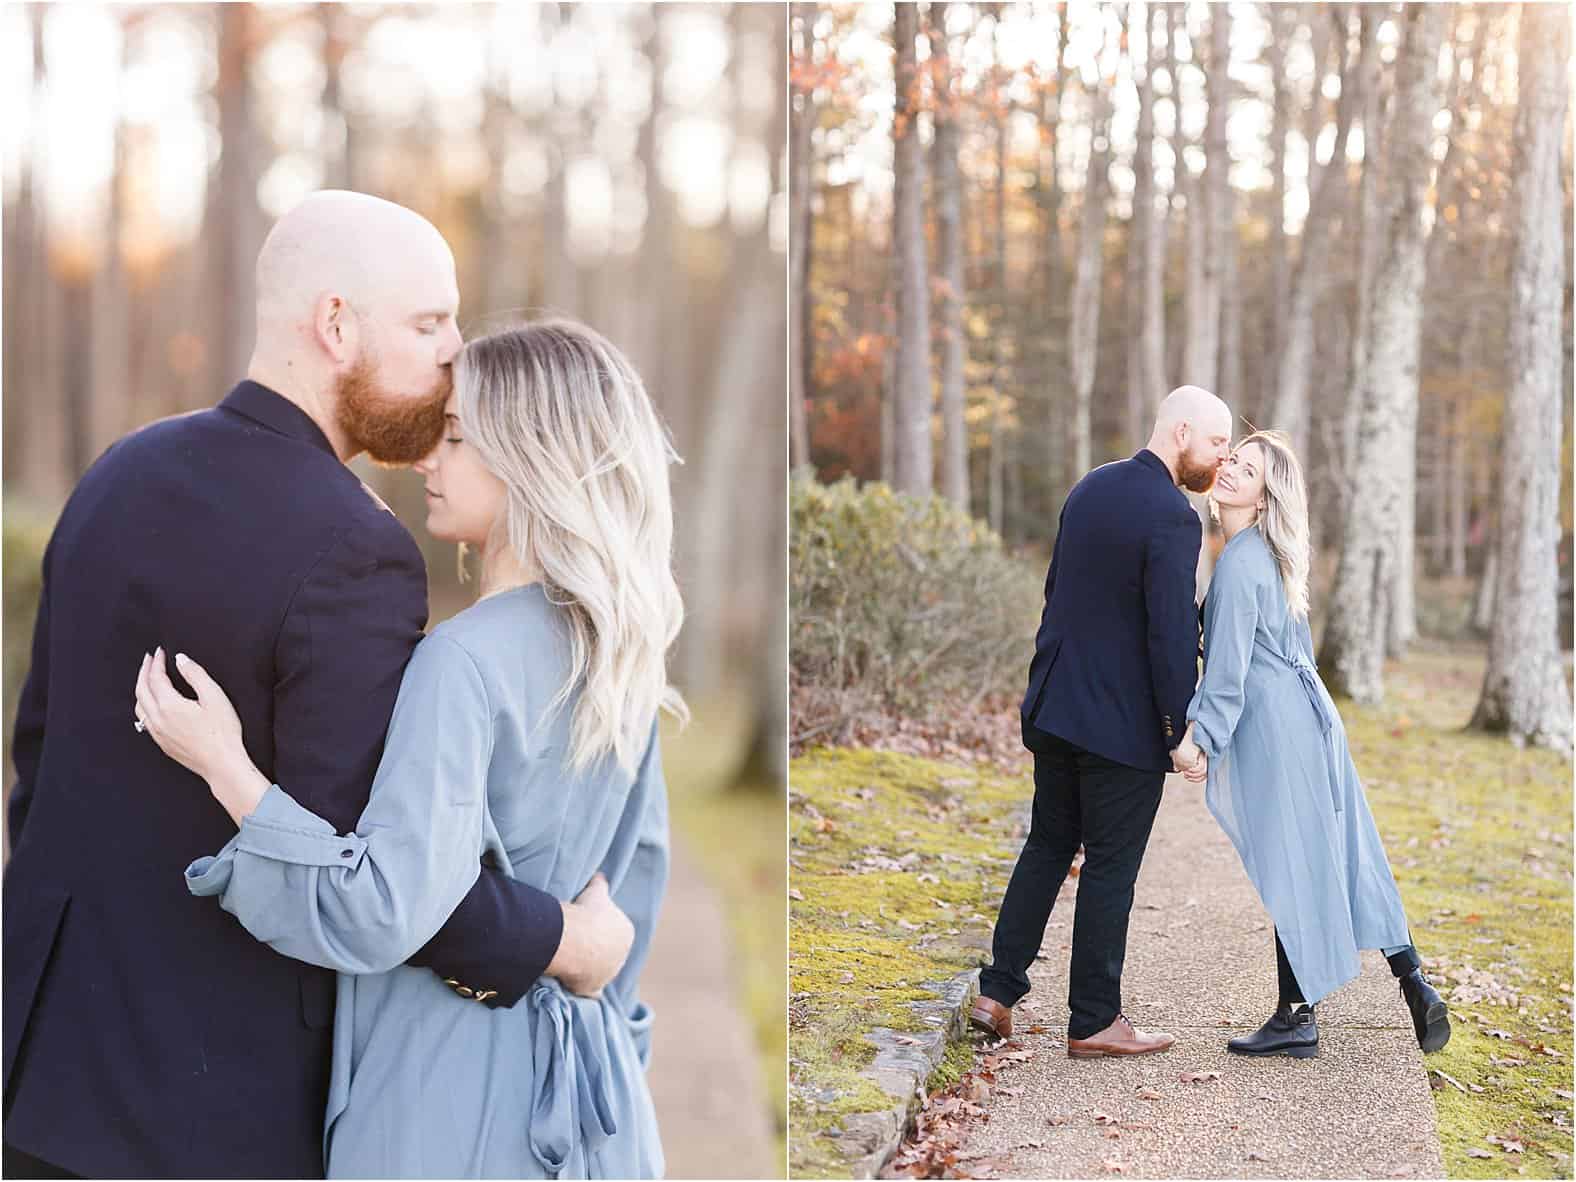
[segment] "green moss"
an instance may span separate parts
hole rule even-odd
[[[791,876],[789,981],[792,1030],[790,1065],[790,1172],[795,1177],[835,1175],[845,1168],[833,1135],[847,1113],[885,1108],[892,1100],[860,1075],[877,1053],[865,1034],[877,1025],[903,1031],[925,1028],[910,1003],[936,997],[934,986],[980,964],[1012,858],[1031,793],[1027,778],[869,750],[818,749],[795,761],[790,769],[790,850]],[[955,1080],[973,1059],[967,1043],[954,1044],[932,1078],[933,1086]]]
[[[1469,970],[1485,973],[1516,995],[1514,1004],[1453,1002],[1453,1041],[1424,1064],[1482,1092],[1462,1092],[1444,1083],[1434,1094],[1446,1170],[1451,1178],[1493,1178],[1524,1167],[1526,1177],[1569,1177],[1572,1151],[1571,1101],[1555,1093],[1572,1091],[1572,768],[1569,760],[1549,751],[1518,749],[1502,738],[1463,731],[1483,680],[1481,651],[1423,650],[1386,668],[1387,702],[1373,709],[1340,703],[1350,742],[1402,893],[1417,946],[1452,986]],[[1521,1140],[1526,1151],[1510,1155],[1485,1140],[1488,1135]],[[1489,1151],[1489,1159],[1468,1157],[1471,1149]]]
[[[932,1072],[926,1084],[927,1093],[951,1086],[974,1066],[974,1049],[971,1041],[959,1040],[949,1044],[942,1061]]]

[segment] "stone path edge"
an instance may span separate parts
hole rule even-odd
[[[890,1107],[878,1111],[852,1114],[842,1120],[843,1131],[838,1142],[852,1179],[874,1179],[896,1153],[926,1095],[925,1084],[953,1044],[967,1038],[966,1014],[977,992],[979,969],[975,967],[944,982],[923,983],[937,993],[936,999],[910,1003],[910,1008],[929,1029],[899,1032],[880,1026],[865,1036],[877,1049],[875,1061],[861,1073],[883,1090],[893,1101]]]

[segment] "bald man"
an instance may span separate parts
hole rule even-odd
[[[1126,460],[1106,464],[1082,477],[1065,500],[1045,588],[1045,603],[1021,714],[1023,742],[1033,754],[1035,786],[1031,826],[998,914],[991,965],[982,971],[971,1025],[1001,1038],[1012,1033],[1011,1008],[1030,990],[1028,971],[1040,947],[1053,904],[1080,845],[1085,853],[1076,904],[1069,979],[1068,1055],[1083,1058],[1154,1053],[1173,1045],[1172,1035],[1136,1030],[1122,1013],[1121,978],[1133,888],[1161,797],[1165,773],[1172,771],[1197,673],[1198,627],[1193,581],[1201,540],[1201,522],[1181,489],[1205,493],[1228,455],[1233,417],[1223,402],[1200,387],[1182,386],[1163,399],[1148,446]]]
[[[43,594],[15,730],[16,781],[6,815],[12,855],[4,876],[5,1174],[14,1177],[320,1177],[337,983],[331,971],[283,958],[184,887],[183,868],[240,835],[197,778],[167,758],[133,725],[133,681],[143,654],[156,648],[189,653],[220,678],[236,704],[250,754],[266,774],[342,833],[352,830],[368,796],[404,667],[427,621],[425,564],[412,537],[344,464],[360,452],[396,464],[423,457],[439,439],[458,336],[455,264],[440,234],[413,211],[361,194],[329,191],[311,196],[274,226],[257,259],[257,341],[247,376],[216,408],[159,422],[116,442],[80,481],[45,551]],[[544,972],[583,994],[599,989],[622,965],[633,931],[599,882],[569,905],[479,865],[476,886],[411,964],[432,969],[432,1005],[514,1004]]]

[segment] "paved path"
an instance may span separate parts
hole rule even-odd
[[[767,1178],[779,1175],[760,1061],[747,1019],[741,1008],[729,954],[733,946],[720,901],[687,854],[679,834],[674,834],[670,881],[641,988],[655,1015],[650,1081],[662,1134],[668,1178]]]
[[[1362,975],[1319,1006],[1320,1057],[1310,1060],[1238,1058],[1225,1052],[1227,1038],[1257,1027],[1275,1006],[1274,950],[1270,923],[1229,842],[1202,804],[1202,790],[1174,776],[1169,781],[1137,887],[1124,974],[1124,1009],[1136,1025],[1177,1034],[1178,1044],[1167,1053],[1130,1059],[1070,1060],[1065,1056],[1067,967],[1076,883],[1070,879],[1055,907],[1028,995],[1014,1012],[1018,1031],[1043,1022],[1045,1034],[1020,1033],[1019,1040],[1035,1057],[999,1070],[995,1090],[981,1103],[990,1120],[975,1122],[960,1149],[958,1170],[999,1177],[1097,1178],[1120,1173],[1135,1177],[1326,1178],[1443,1177],[1433,1102],[1407,1012],[1381,955],[1365,951]],[[1219,1072],[1218,1081],[1181,1082],[1188,1072]]]

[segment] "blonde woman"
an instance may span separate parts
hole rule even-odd
[[[285,954],[340,971],[325,1149],[328,1176],[658,1177],[664,1164],[644,1073],[651,1017],[636,991],[667,873],[667,808],[655,723],[659,708],[685,711],[665,672],[665,654],[680,628],[682,606],[672,570],[668,440],[637,374],[607,341],[577,323],[543,322],[472,341],[457,357],[444,439],[416,468],[426,476],[429,531],[481,551],[480,601],[431,631],[407,666],[368,807],[348,836],[291,800],[288,784],[271,785],[246,756],[240,725],[223,691],[190,658],[175,658],[199,700],[174,690],[160,659],[145,658],[136,689],[139,715],[164,752],[201,776],[240,828],[224,849],[187,869],[188,888],[234,913],[253,936]],[[456,1004],[451,985],[402,963],[436,931],[476,877],[480,858],[565,900],[600,872],[637,931],[626,965],[598,997],[578,998],[544,976],[513,1009]]]
[[[1446,1005],[1422,974],[1394,879],[1347,746],[1344,728],[1315,668],[1308,614],[1309,540],[1307,498],[1300,466],[1282,432],[1258,432],[1241,441],[1217,477],[1210,501],[1227,538],[1204,603],[1204,674],[1186,713],[1190,723],[1176,755],[1190,780],[1208,779],[1207,804],[1235,846],[1275,925],[1279,999],[1275,1014],[1256,1032],[1227,1043],[1234,1054],[1314,1057],[1319,1043],[1313,1005],[1359,973],[1358,949],[1381,948],[1397,978],[1423,1051],[1438,1051],[1451,1037]]]

